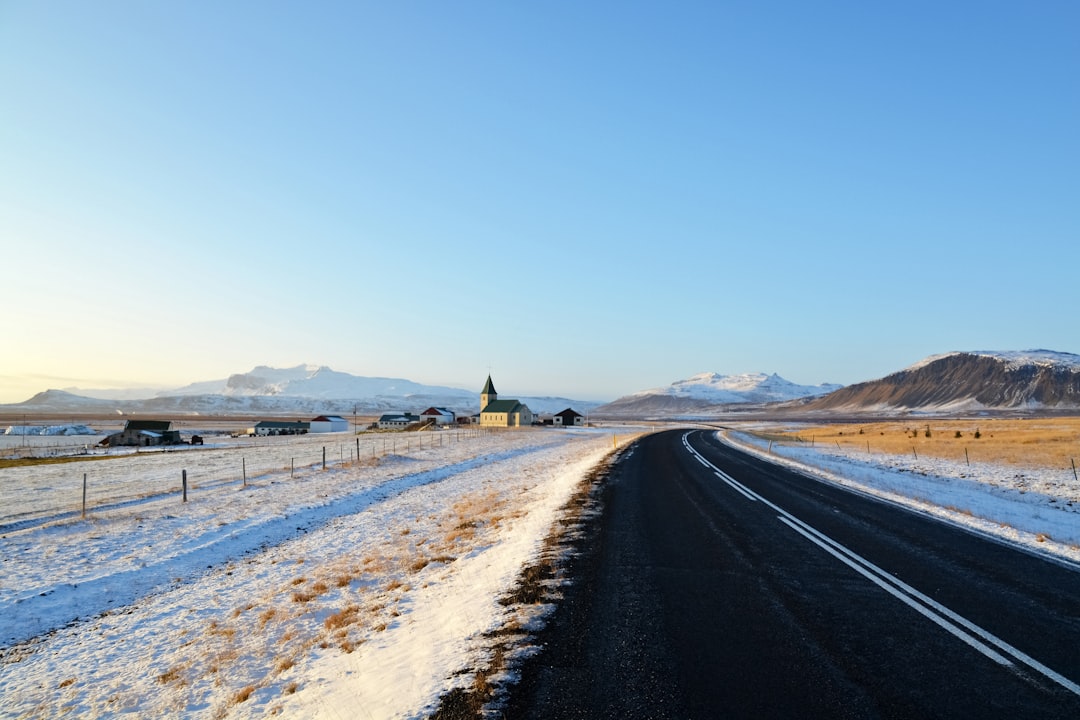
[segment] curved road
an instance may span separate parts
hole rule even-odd
[[[545,649],[527,662],[504,714],[517,718],[1080,718],[1080,572],[910,511],[769,464],[722,444],[711,431],[667,431],[641,439],[612,471],[603,492],[604,510],[569,567],[572,583],[540,639]]]

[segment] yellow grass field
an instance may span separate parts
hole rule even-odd
[[[783,431],[771,431],[766,435],[775,441],[790,441],[822,444],[866,451],[872,454],[911,455],[1030,468],[1072,469],[1074,462],[1080,465],[1080,417],[1057,418],[956,420],[903,420],[862,424],[845,424],[809,425]]]

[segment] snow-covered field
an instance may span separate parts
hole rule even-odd
[[[428,714],[445,691],[468,685],[491,649],[487,634],[501,627],[533,625],[546,608],[500,605],[522,567],[537,558],[562,506],[583,478],[617,443],[622,448],[641,428],[604,428],[485,433],[448,432],[417,435],[362,436],[359,452],[351,435],[240,440],[113,459],[0,470],[0,717],[98,717],[119,715],[209,718],[419,718]],[[860,489],[1063,559],[1080,563],[1080,484],[1047,473],[785,445],[773,445],[746,432],[727,432],[725,439],[819,476]],[[80,517],[83,474],[88,476],[89,516]],[[188,470],[189,502],[182,503],[179,479]]]
[[[126,458],[0,470],[0,714],[4,717],[99,717],[130,713],[141,717],[422,717],[445,690],[470,682],[469,672],[485,658],[484,633],[513,622],[526,627],[535,620],[526,608],[503,607],[497,600],[512,587],[522,566],[536,557],[563,504],[590,469],[640,430],[610,428],[425,434],[382,436],[362,439],[358,454],[352,436],[278,438],[255,445],[231,442],[218,447],[135,454]],[[83,473],[91,489],[88,517],[81,519]],[[188,503],[182,503],[180,478],[188,470]],[[328,447],[328,467],[322,467],[322,447]]]
[[[821,444],[814,446],[773,443],[747,432],[723,432],[720,437],[731,443],[774,461],[784,462],[808,474],[863,491],[1053,557],[1080,563],[1080,484],[1069,470],[1054,470],[946,460],[844,450]]]

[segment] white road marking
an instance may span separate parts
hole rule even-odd
[[[861,574],[992,660],[1006,666],[1013,667],[1014,663],[973,636],[977,636],[1027,666],[1075,694],[1080,696],[1080,686],[984,629],[910,586],[737,481],[708,461],[689,444],[689,432],[681,439],[689,452],[713,470],[720,479],[747,498],[762,502],[779,514],[779,520]]]

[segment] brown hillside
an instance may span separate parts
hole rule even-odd
[[[892,374],[882,379],[848,386],[806,404],[804,408],[810,410],[824,410],[892,407],[896,408],[921,409],[963,404],[994,409],[1018,409],[1035,406],[1050,408],[1080,408],[1080,368],[1066,364],[1020,363],[991,355],[967,353],[955,353],[935,359],[918,366]]]

